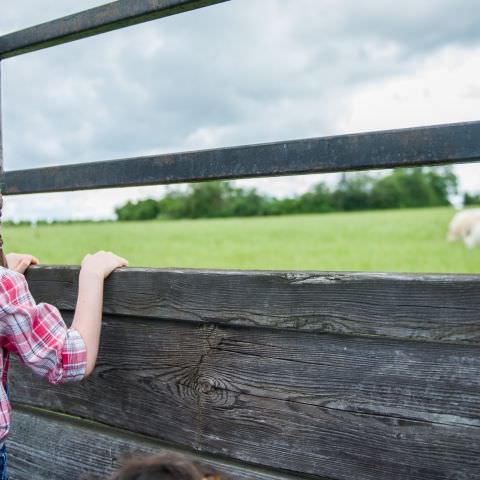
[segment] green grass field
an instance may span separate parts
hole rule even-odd
[[[44,264],[79,264],[84,255],[101,249],[110,250],[129,259],[131,266],[209,268],[377,271],[414,272],[457,272],[480,273],[480,248],[469,250],[460,242],[448,243],[445,239],[448,224],[454,213],[452,208],[402,210],[286,216],[280,217],[186,220],[39,226],[35,227],[5,226],[4,236],[7,251],[35,253]]]

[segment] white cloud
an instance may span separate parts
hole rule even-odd
[[[396,76],[386,81],[374,82],[358,90],[352,98],[350,104],[350,112],[339,125],[339,130],[352,132],[409,127],[414,126],[479,120],[480,104],[480,95],[476,94],[477,79],[480,74],[480,65],[478,61],[480,54],[480,46],[468,47],[448,46],[427,59],[425,63],[417,70],[408,74]],[[480,191],[480,164],[456,165],[456,170],[460,180],[462,190]]]
[[[206,148],[457,121],[478,120],[480,96],[477,84],[480,32],[475,23],[475,0],[410,1],[344,0],[238,0],[7,60],[4,69],[4,137],[6,170],[101,160],[173,151]],[[162,186],[7,198],[5,204],[5,218],[112,217],[114,206],[131,199],[162,195]],[[3,0],[0,32],[5,32],[76,11],[79,3],[72,0],[43,0],[41,10],[34,0]],[[321,178],[332,182],[336,175],[243,180],[238,184],[256,186],[265,192],[284,196],[305,190]],[[480,166],[458,167],[463,189],[480,190]],[[90,0],[82,2],[83,9],[105,2]],[[456,22],[450,22],[453,8]]]
[[[480,45],[473,47],[448,46],[429,57],[416,71],[396,76],[386,80],[372,82],[357,90],[350,100],[350,112],[339,124],[341,130],[354,132],[358,131],[397,128],[421,125],[479,120],[480,95],[475,95],[475,88],[480,71],[479,57],[480,53]]]

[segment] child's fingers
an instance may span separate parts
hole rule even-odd
[[[28,265],[33,264],[39,264],[40,262],[38,258],[30,254],[11,254],[16,256],[18,260],[17,259],[18,264],[25,262],[28,262]]]
[[[27,267],[32,264],[35,264],[39,262],[35,262],[34,257],[30,255],[27,255],[22,258],[21,263]]]
[[[30,264],[30,259],[26,258],[22,258],[14,268],[14,270],[18,272],[23,274]]]
[[[31,258],[31,263],[37,265],[41,262],[39,260],[38,258],[34,256],[30,256]]]
[[[128,266],[128,260],[124,258],[114,254],[111,252],[106,252],[109,254],[113,255],[116,259],[120,267],[121,266]]]
[[[121,257],[117,257],[120,268],[122,266],[128,266],[128,260],[125,259]]]
[[[39,263],[39,259],[31,255],[25,255],[21,260],[19,263],[23,273],[30,265],[38,265]]]

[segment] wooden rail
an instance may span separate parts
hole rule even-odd
[[[215,323],[236,326],[248,326],[368,336],[381,336],[400,339],[416,339],[439,342],[480,344],[480,331],[479,314],[480,310],[479,279],[478,275],[419,275],[376,273],[242,271],[177,269],[178,270],[129,268],[113,272],[104,293],[104,313],[117,315],[161,319],[176,319],[202,323]],[[76,300],[78,267],[31,267],[28,275],[29,283],[39,297],[65,310],[73,310]]]
[[[243,272],[138,270],[115,272],[107,285],[104,324],[101,352],[96,372],[88,382],[59,388],[46,385],[16,364],[12,377],[13,398],[18,405],[49,410],[51,431],[63,431],[70,417],[52,416],[64,413],[77,417],[75,424],[85,430],[76,441],[88,443],[92,425],[106,425],[190,452],[200,452],[212,461],[252,470],[250,478],[263,478],[257,474],[335,479],[474,479],[480,470],[480,372],[478,296],[480,277],[352,275]],[[51,301],[62,299],[65,318],[72,316],[76,269],[33,268],[28,279],[38,300]],[[17,459],[36,448],[26,425],[39,421],[35,409],[23,414],[13,444]],[[40,464],[61,463],[62,478],[70,478],[77,466],[56,451],[57,458],[40,459]],[[94,459],[86,464],[99,469],[110,463],[110,453],[99,448]],[[408,336],[388,318],[408,319]],[[342,323],[349,335],[338,334]],[[438,299],[446,299],[443,312]],[[114,450],[126,444],[114,442]],[[95,422],[82,424],[79,418]]]

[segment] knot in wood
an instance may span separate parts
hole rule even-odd
[[[202,396],[206,400],[213,405],[224,407],[228,407],[234,404],[235,402],[236,395],[228,389],[227,384],[222,379],[215,377],[210,377],[200,376],[196,382],[196,391],[197,395]]]
[[[214,387],[212,383],[207,379],[203,380],[199,380],[198,385],[198,389],[200,392],[201,393],[206,394],[210,393],[213,389]]]

